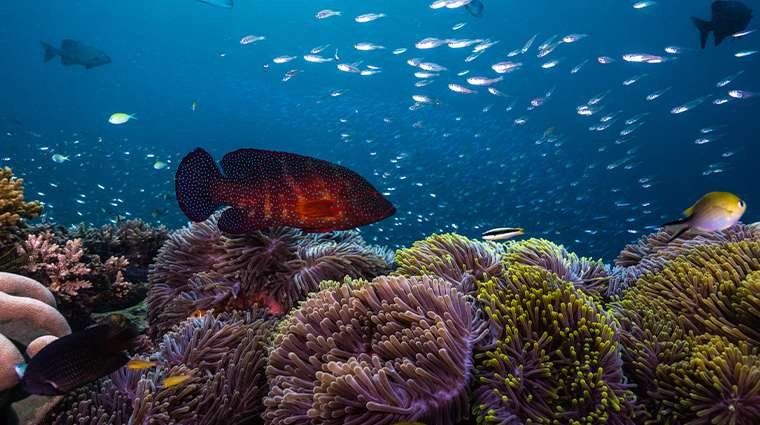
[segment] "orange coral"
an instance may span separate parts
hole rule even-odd
[[[0,228],[6,226],[15,226],[20,217],[31,219],[37,217],[43,209],[43,206],[39,204],[39,201],[28,202],[24,202],[23,189],[22,185],[24,179],[15,179],[11,170],[9,167],[5,167],[0,173]]]

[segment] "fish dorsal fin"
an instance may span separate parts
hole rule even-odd
[[[310,200],[299,204],[296,208],[296,213],[311,218],[318,218],[339,217],[338,205],[334,201],[328,200]]]
[[[688,216],[686,217],[693,215],[694,205],[683,212],[683,215]]]

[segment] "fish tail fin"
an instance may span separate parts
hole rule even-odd
[[[215,210],[224,204],[216,200],[217,179],[224,178],[212,156],[202,148],[198,147],[183,158],[176,172],[175,179],[176,198],[183,213],[191,220],[195,222],[203,221],[213,214]]]
[[[698,18],[692,16],[691,18],[694,23],[700,32],[700,40],[702,49],[704,49],[706,45],[706,41],[709,33],[713,30],[711,23]]]
[[[130,117],[130,119],[134,119],[137,120],[138,118],[134,116],[137,114],[133,114],[129,115]]]
[[[45,51],[44,58],[44,62],[47,62],[57,55],[60,55],[60,50],[49,44],[41,41],[40,42]]]
[[[663,224],[662,227],[670,228],[676,230],[676,233],[666,242],[669,243],[677,238],[685,232],[691,228],[688,224],[688,218],[686,219],[679,220]]]

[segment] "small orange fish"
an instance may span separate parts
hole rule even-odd
[[[130,369],[145,369],[149,367],[153,367],[157,365],[157,361],[149,361],[137,358],[128,361],[125,366]]]
[[[196,310],[189,316],[196,319],[198,319],[206,315],[207,314],[207,310],[205,309],[198,309],[200,310]]]
[[[171,376],[163,380],[159,386],[159,388],[166,388],[175,386],[193,377],[190,373],[185,375]]]

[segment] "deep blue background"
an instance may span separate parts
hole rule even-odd
[[[699,50],[699,37],[689,15],[709,19],[710,1],[660,1],[658,5],[636,10],[629,1],[485,1],[484,17],[474,19],[463,8],[431,10],[427,2],[391,1],[307,1],[265,2],[239,0],[233,10],[221,9],[191,0],[134,2],[71,1],[10,2],[0,18],[0,131],[0,162],[25,179],[27,200],[38,199],[47,204],[48,218],[57,222],[102,225],[113,218],[103,210],[177,228],[187,222],[175,203],[161,196],[172,192],[175,167],[184,154],[201,145],[218,158],[240,147],[273,149],[313,156],[353,168],[384,192],[399,210],[392,218],[361,229],[367,239],[395,247],[406,246],[432,233],[454,231],[473,238],[492,226],[524,226],[527,235],[552,239],[577,253],[611,260],[625,245],[664,222],[681,218],[680,213],[710,190],[735,192],[749,204],[744,222],[758,221],[759,97],[715,106],[712,101],[733,89],[760,92],[759,54],[736,59],[735,52],[760,49],[760,34],[754,33],[738,40]],[[62,67],[59,57],[43,64],[40,39],[56,46],[66,37],[93,45],[110,55],[113,63],[87,70],[80,66]],[[471,76],[497,77],[490,65],[510,59],[525,65],[492,86],[512,97],[498,98],[479,86],[475,95],[458,94],[445,87]],[[425,38],[489,38],[500,41],[472,62],[464,61],[473,48],[417,50],[413,44]],[[369,76],[340,72],[333,62],[314,64],[302,59],[313,47],[331,44],[321,55],[331,57],[337,47],[341,63],[381,66],[385,72]],[[405,62],[415,56],[450,68],[429,85],[416,89],[415,69]],[[629,63],[620,58],[627,53],[646,53],[674,57],[663,50],[671,44],[693,49],[662,65]],[[561,45],[544,58],[536,58],[537,46],[556,33],[558,39],[570,33],[590,34],[576,43]],[[633,139],[619,146],[614,143],[627,118],[648,111]],[[601,113],[588,117],[578,115],[575,108],[609,88]],[[702,127],[723,123],[722,139],[703,145],[694,144]],[[551,100],[534,110],[525,126],[512,125],[515,118],[525,115],[532,99],[543,96],[556,84]],[[410,111],[413,94],[428,95],[447,104]],[[604,114],[623,109],[616,123],[605,131],[588,131]],[[561,146],[534,143],[551,126],[566,138]],[[670,109],[707,94],[715,95],[691,111],[675,116]],[[637,146],[632,169],[606,167]],[[113,112],[134,113],[138,119],[114,126],[107,120]],[[507,52],[521,48],[535,33],[540,33],[528,53],[508,59]],[[364,41],[386,46],[387,50],[359,51],[351,46]],[[365,24],[353,20],[363,13],[384,13],[388,16]],[[743,69],[745,73],[723,89],[716,82]],[[344,16],[315,19],[322,9],[341,10]],[[652,102],[644,96],[671,85],[674,89]],[[265,40],[242,46],[238,40],[248,35],[267,36]],[[710,164],[727,163],[722,173],[703,175]],[[626,78],[646,72],[650,75],[627,87],[621,84]],[[273,64],[272,58],[283,55],[299,56],[288,64]],[[305,70],[285,83],[280,80],[291,68]],[[62,165],[51,161],[54,152],[71,157]],[[644,188],[637,180],[655,174],[652,187]],[[564,58],[555,68],[542,69],[542,62]],[[595,60],[604,54],[617,60],[605,66]],[[171,161],[166,169],[154,170],[154,161]],[[590,61],[575,75],[569,71],[585,59]],[[725,159],[721,153],[744,146],[739,153]],[[350,89],[340,97],[329,97],[330,91]],[[409,50],[399,56],[390,53],[401,46]],[[516,97],[517,103],[510,113],[504,110]],[[168,211],[164,216],[152,217],[155,209]],[[468,24],[455,32],[452,27],[462,21]],[[759,18],[754,18],[747,29],[757,28]],[[748,2],[757,15],[760,3]]]

